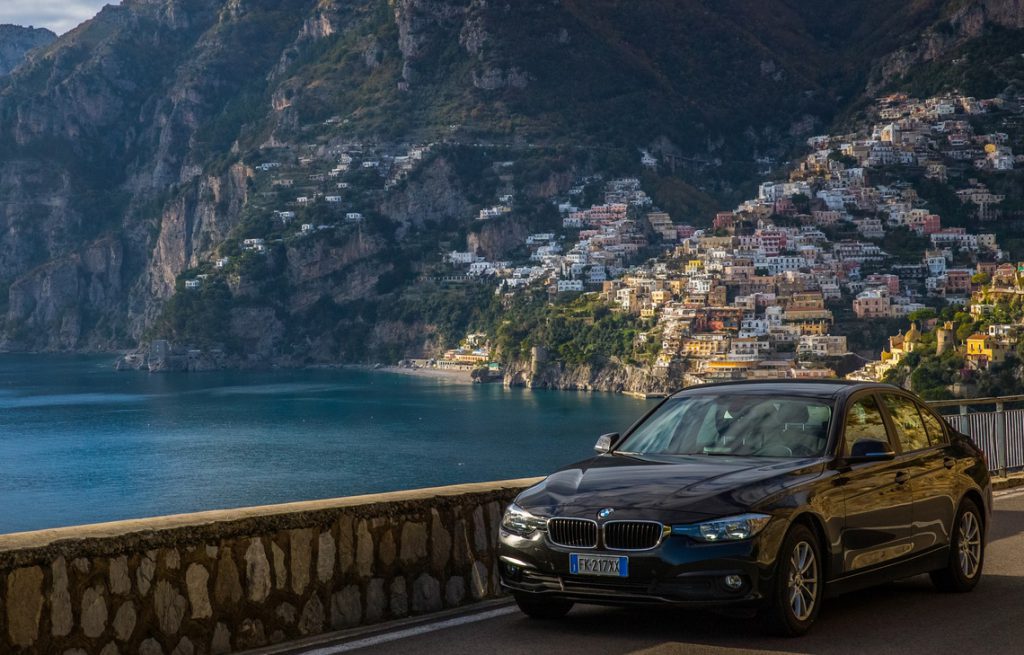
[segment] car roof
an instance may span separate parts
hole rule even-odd
[[[847,396],[860,390],[873,389],[892,391],[899,391],[899,388],[888,384],[835,379],[819,380],[780,380],[746,381],[726,382],[702,385],[686,388],[673,395],[673,397],[683,397],[691,395],[719,394],[796,396],[827,399],[834,399],[840,396]]]

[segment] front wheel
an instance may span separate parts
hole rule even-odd
[[[574,605],[573,601],[562,600],[521,593],[515,593],[514,598],[520,610],[530,618],[544,620],[552,620],[562,618],[571,610]]]
[[[984,533],[980,510],[973,501],[965,498],[958,512],[953,526],[949,559],[946,567],[929,573],[933,583],[939,590],[947,592],[964,593],[973,590],[980,580],[984,561]]]
[[[775,581],[769,597],[765,615],[768,628],[773,632],[785,636],[800,636],[808,631],[816,619],[819,612],[823,593],[823,580],[820,547],[815,533],[805,525],[797,524],[790,529],[779,552],[776,566]]]

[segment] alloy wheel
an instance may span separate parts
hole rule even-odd
[[[793,550],[790,561],[788,584],[790,608],[795,618],[799,621],[805,621],[812,616],[817,601],[818,591],[818,576],[816,558],[813,547],[807,541],[800,541]]]
[[[980,566],[981,558],[981,534],[979,522],[975,514],[971,511],[967,511],[962,516],[959,524],[958,545],[958,553],[961,572],[967,580],[975,577]]]

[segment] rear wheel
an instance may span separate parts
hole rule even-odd
[[[934,585],[941,591],[960,593],[968,592],[974,589],[981,577],[984,560],[984,533],[980,510],[974,502],[966,498],[962,503],[956,517],[951,536],[949,560],[945,567],[929,573]]]
[[[775,578],[764,617],[771,632],[785,636],[800,636],[808,631],[818,616],[823,592],[823,578],[819,542],[813,531],[803,524],[792,526],[784,541],[777,559]]]
[[[572,601],[548,598],[531,594],[517,593],[513,595],[519,608],[524,614],[533,619],[550,620],[562,618],[571,610],[574,605]]]

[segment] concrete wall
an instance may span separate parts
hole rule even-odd
[[[193,514],[0,536],[0,653],[186,655],[227,653],[314,634],[472,603],[499,594],[495,548],[497,527],[504,505],[534,480],[516,480],[321,501]]]

